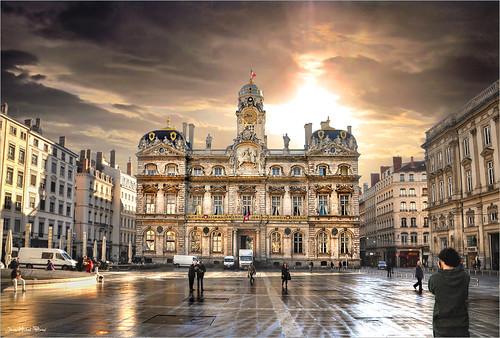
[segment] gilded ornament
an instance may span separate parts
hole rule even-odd
[[[154,132],[150,132],[148,136],[150,141],[153,141],[155,138],[155,134]]]
[[[173,142],[175,140],[177,136],[176,132],[172,131],[170,134],[170,138]]]

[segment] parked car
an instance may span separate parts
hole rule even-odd
[[[387,269],[387,265],[385,261],[379,261],[378,264],[378,269],[381,270],[385,270]]]
[[[235,262],[234,256],[225,256],[224,259],[224,269],[230,269],[234,268]]]

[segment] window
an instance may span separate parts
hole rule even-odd
[[[423,235],[423,243],[425,244],[429,244],[429,234],[428,232],[424,232]]]
[[[281,203],[281,196],[277,196],[273,195],[272,197],[271,195],[271,203],[272,215],[276,216],[279,215],[280,215]]]
[[[72,187],[68,186],[67,189],[67,198],[71,199],[73,197],[72,192]]]
[[[55,148],[52,148],[52,155],[57,158],[58,153],[57,148],[53,147]]]
[[[321,165],[319,166],[318,167],[318,174],[321,176],[326,176],[327,174],[327,166]]]
[[[400,182],[404,182],[405,180],[405,175],[404,174],[400,174]]]
[[[155,164],[151,163],[145,165],[145,174],[148,175],[156,175],[157,173],[157,166]]]
[[[46,206],[46,202],[45,199],[40,199],[39,209],[42,211],[45,211]]]
[[[73,171],[72,169],[68,169],[68,173],[67,176],[68,180],[72,180],[73,176]]]
[[[474,212],[472,211],[467,213],[467,225],[469,226],[473,226],[475,225],[474,216]]]
[[[302,171],[300,167],[296,166],[292,168],[292,176],[298,176],[302,175]]]
[[[60,167],[60,177],[64,177],[63,178],[65,177],[65,167],[66,166],[62,165]]]
[[[339,174],[342,175],[347,175],[349,174],[348,167],[344,165],[340,165],[342,166],[339,166]]]
[[[408,234],[406,233],[402,233],[401,236],[401,242],[404,246],[405,245],[408,243]]]
[[[51,181],[51,192],[54,193],[56,192],[56,183],[55,181]]]
[[[36,205],[36,199],[34,195],[32,194],[30,194],[29,199],[29,205],[31,209],[34,209]]]
[[[252,197],[248,195],[243,195],[242,198],[242,211],[243,215],[250,215],[252,210],[251,205],[252,207]]]
[[[467,247],[476,247],[477,245],[477,239],[475,235],[470,235],[472,236],[467,236]]]
[[[441,201],[444,197],[444,184],[443,180],[440,180],[439,183],[439,198]]]
[[[413,227],[417,227],[417,224],[415,216],[414,218],[413,216],[410,220],[410,226]]]
[[[301,233],[300,232],[296,232],[293,236],[293,249],[294,254],[303,254],[303,237]]]
[[[427,188],[422,188],[422,196],[427,196],[428,190]]]
[[[24,173],[22,172],[18,172],[17,179],[17,186],[18,188],[22,188],[23,186],[24,177]]]
[[[349,195],[341,195],[339,196],[340,200],[340,215],[345,216],[345,215],[349,215]]]
[[[13,168],[7,168],[6,177],[6,184],[12,185],[13,183],[13,179],[14,173]]]
[[[147,230],[145,236],[145,250],[148,251],[154,251],[155,249],[155,233],[154,231],[150,229],[151,230]]]
[[[472,183],[472,179],[471,170],[467,170],[466,173],[467,190],[468,192],[472,192],[473,188]]]
[[[223,174],[223,168],[221,167],[215,167],[213,171],[214,175],[217,176],[222,176]]]
[[[340,236],[340,253],[343,254],[349,254],[350,252],[351,240],[349,235],[345,232],[342,232]]]
[[[203,214],[203,196],[201,195],[193,195],[192,198],[192,208],[193,212],[195,215],[199,215]]]
[[[445,151],[445,153],[447,164],[451,164],[452,162],[452,155],[451,146],[448,146]]]
[[[26,140],[27,136],[27,134],[23,131],[20,132],[20,137],[22,140]]]
[[[401,217],[401,227],[405,227],[403,228],[407,227],[407,219],[403,217],[402,219]]]
[[[498,222],[498,209],[495,205],[495,207],[488,208],[488,215],[489,221],[490,223],[497,222]]]
[[[215,195],[213,196],[214,210],[214,214],[217,215],[222,215],[223,213],[223,196],[221,195]]]
[[[328,215],[328,195],[318,195],[318,214],[321,215]]]
[[[19,149],[19,156],[18,161],[20,164],[24,164],[25,162],[25,150],[23,149]]]
[[[6,157],[10,160],[14,161],[15,159],[15,145],[9,144],[8,151],[8,157]]]
[[[15,219],[14,226],[14,232],[20,233],[19,232],[21,231],[21,220],[19,219]]]
[[[414,182],[414,174],[409,174],[409,180],[410,182]]]
[[[272,176],[280,176],[281,174],[281,168],[279,167],[273,167],[272,166],[271,171]]]
[[[487,177],[488,185],[493,185],[494,183],[494,172],[493,161],[488,161],[487,164]]]
[[[406,202],[402,201],[404,202],[400,202],[400,211],[407,211],[407,209]]]
[[[145,194],[146,206],[146,213],[151,214],[156,212],[155,204],[156,202],[156,195],[154,194]]]
[[[11,125],[9,131],[11,135],[16,136],[17,136],[17,128],[16,128],[12,126]]]
[[[431,189],[431,202],[435,202],[436,200],[436,188],[435,183],[433,183]]]
[[[4,218],[3,223],[3,228],[4,232],[9,230],[10,228],[10,219],[8,218]]]
[[[277,232],[273,232],[271,235],[271,253],[274,254],[280,254],[281,252],[281,234]]]
[[[429,227],[429,224],[428,217],[424,217],[424,222],[423,227],[427,227],[425,228]]]
[[[411,244],[417,244],[417,233],[413,232],[410,235],[410,240]]]
[[[464,157],[469,157],[470,155],[469,144],[469,140],[468,138],[464,138],[463,141],[463,147]]]
[[[166,194],[165,197],[166,208],[165,209],[167,214],[175,214],[176,212],[176,195],[174,194]]]
[[[410,211],[415,211],[417,210],[416,206],[416,202],[412,201],[411,203],[410,201]]]
[[[64,214],[64,203],[61,201],[59,201],[58,208],[58,212],[61,216],[62,215]]]
[[[406,195],[406,188],[400,188],[400,196],[405,197]]]
[[[44,234],[45,225],[44,227],[44,221],[40,220],[39,222],[38,231],[38,237],[43,238]]]
[[[16,198],[15,208],[17,211],[21,211],[22,207],[22,197],[21,195],[17,195]]]
[[[175,232],[171,231],[167,231],[166,234],[166,240],[165,251],[170,252],[176,252],[176,236]]]
[[[4,200],[4,208],[7,209],[11,209],[12,205],[12,197],[11,193],[5,193]]]
[[[53,160],[51,163],[51,172],[52,174],[56,174],[57,172],[57,165],[56,161]]]
[[[318,254],[327,254],[328,252],[328,235],[324,232],[323,231],[318,234]]]
[[[193,168],[193,175],[196,176],[202,176],[203,174],[203,169],[200,167],[197,167]]]
[[[427,209],[428,205],[427,201],[423,201],[422,204],[422,206],[423,210]]]
[[[222,233],[217,231],[212,233],[212,252],[214,252],[218,253],[222,252]]]
[[[199,231],[192,231],[190,234],[190,251],[194,253],[200,253],[201,251],[201,232]]]
[[[61,153],[61,160],[65,161],[66,159],[66,153],[62,152]]]
[[[484,145],[487,146],[491,145],[491,135],[490,126],[487,126],[483,127],[483,137]]]
[[[301,196],[292,195],[292,203],[293,215],[296,216],[300,216],[302,213],[303,197]]]
[[[176,165],[174,164],[171,164],[167,165],[167,175],[170,176],[175,176],[176,174]]]
[[[71,215],[71,205],[72,204],[68,203],[66,205],[66,216],[70,217]]]
[[[64,186],[64,184],[63,183],[59,185],[59,194],[60,196],[64,196],[64,189],[65,191]]]
[[[414,197],[416,196],[415,189],[416,188],[409,188],[409,195],[410,197]]]

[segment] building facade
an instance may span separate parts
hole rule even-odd
[[[322,122],[320,130],[312,132],[312,124],[305,124],[305,149],[289,149],[289,137],[285,135],[283,149],[268,149],[265,128],[266,114],[261,90],[251,81],[239,90],[236,117],[236,139],[225,149],[211,149],[211,135],[207,137],[205,149],[193,149],[194,125],[184,125],[182,133],[171,127],[147,132],[139,142],[137,178],[137,254],[153,261],[170,262],[175,254],[194,254],[208,262],[221,265],[225,255],[238,256],[238,249],[253,249],[256,261],[260,264],[278,265],[285,260],[295,266],[305,265],[312,260],[315,265],[325,265],[332,261],[357,266],[359,262],[358,156],[357,144],[350,127],[342,131],[329,126],[329,121]]]
[[[364,264],[376,267],[377,261],[382,260],[388,262],[397,267],[414,267],[419,259],[426,265],[429,253],[430,229],[426,210],[427,206],[427,189],[425,161],[415,161],[411,158],[410,162],[402,164],[402,157],[393,157],[393,166],[382,166],[380,174],[371,174],[371,187],[365,190],[360,200],[360,208],[362,212],[360,232],[365,247]]]
[[[17,247],[24,246],[25,232],[28,223],[30,231],[30,245],[34,247],[45,247],[49,246],[66,249],[69,239],[70,245],[73,238],[74,210],[74,191],[77,155],[65,147],[65,139],[62,135],[57,143],[46,138],[42,134],[39,118],[34,124],[30,118],[21,123],[7,115],[7,110],[5,105],[1,117],[1,127],[0,148],[2,152],[1,161],[0,191],[2,203],[2,213],[4,237],[8,229],[13,229],[13,245]]]
[[[498,219],[499,197],[499,120],[498,99],[499,82],[497,81],[471,100],[459,111],[442,120],[426,132],[426,140],[422,147],[425,148],[428,173],[428,188],[430,192],[429,215],[432,235],[431,248],[435,265],[439,251],[446,247],[453,247],[463,256],[465,266],[472,267],[476,257],[480,259],[484,268],[499,270],[499,226]]]

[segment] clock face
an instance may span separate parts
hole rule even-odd
[[[256,120],[256,112],[252,110],[247,110],[243,112],[243,122],[246,124],[255,124]]]

